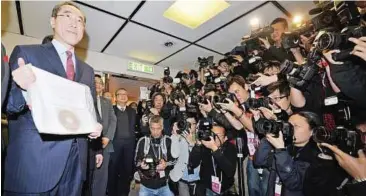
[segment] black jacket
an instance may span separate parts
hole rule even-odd
[[[215,176],[213,167],[212,156],[215,162],[217,175],[219,178],[222,184],[221,190],[222,192],[226,191],[232,187],[234,183],[234,177],[236,170],[236,148],[233,144],[228,141],[226,141],[221,148],[214,152],[212,152],[204,146],[194,146],[190,154],[189,159],[189,164],[191,168],[195,168],[201,164],[200,171],[200,178],[204,187],[211,190],[211,176]]]
[[[276,176],[278,175],[282,183],[282,196],[334,196],[338,181],[335,170],[336,170],[336,163],[333,161],[326,161],[318,158],[319,151],[316,145],[312,140],[302,148],[297,148],[293,146],[289,146],[286,151],[274,151],[272,145],[264,138],[255,154],[254,161],[254,165],[256,166],[269,168],[270,172],[267,195],[272,196],[274,195]]]

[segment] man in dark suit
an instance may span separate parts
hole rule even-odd
[[[132,179],[133,170],[133,166],[135,143],[135,130],[134,130],[136,118],[136,111],[127,105],[128,99],[128,94],[126,89],[121,88],[116,91],[116,100],[117,104],[114,106],[115,114],[117,118],[117,126],[113,142],[114,151],[111,156],[111,161],[109,171],[108,194],[110,196],[128,196],[130,188],[130,183]],[[121,183],[118,183],[120,179]],[[122,190],[119,192],[119,188]]]
[[[114,152],[112,142],[115,134],[117,121],[112,104],[109,100],[103,97],[104,83],[100,75],[95,75],[95,80],[97,96],[97,108],[101,117],[103,129],[102,133],[103,155],[103,163],[100,168],[98,165],[94,173],[92,191],[92,196],[105,196],[108,180],[108,170],[110,158],[110,153]]]
[[[5,166],[5,195],[14,195],[18,196],[29,195],[60,195],[77,196],[81,195],[82,184],[86,177],[87,153],[87,136],[83,135],[61,136],[40,134],[35,125],[30,111],[32,106],[25,101],[22,90],[26,91],[36,79],[36,77],[30,68],[24,65],[29,63],[38,68],[42,69],[51,73],[88,86],[91,90],[94,100],[96,100],[96,95],[94,81],[94,72],[93,68],[78,59],[74,52],[74,46],[82,39],[85,29],[85,17],[78,7],[69,2],[64,2],[54,7],[50,22],[54,32],[54,38],[52,42],[42,45],[30,45],[16,46],[13,51],[10,60],[10,66],[13,78],[9,95],[6,109],[9,116],[9,143]],[[102,127],[98,122],[88,137],[94,139],[100,136]]]

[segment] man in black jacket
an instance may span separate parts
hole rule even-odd
[[[210,141],[201,141],[196,144],[191,151],[189,159],[189,163],[191,168],[195,168],[201,163],[200,178],[202,182],[202,186],[206,189],[207,195],[218,195],[229,192],[234,184],[234,177],[236,169],[236,147],[231,143],[227,140],[226,132],[224,128],[217,125],[213,125],[212,132],[214,136],[210,136]]]

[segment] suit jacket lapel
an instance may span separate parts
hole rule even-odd
[[[43,46],[46,48],[47,54],[46,56],[49,61],[51,66],[44,69],[52,68],[53,72],[62,77],[67,78],[65,69],[59,56],[57,52],[52,43],[48,43],[41,46]]]
[[[75,53],[75,63],[76,61],[75,69],[76,67],[75,72],[76,72],[75,75],[75,81],[78,81],[76,82],[80,81],[80,80],[82,76],[84,65],[83,67],[83,62],[79,60],[79,59],[76,55]]]

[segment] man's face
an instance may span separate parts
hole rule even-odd
[[[216,145],[219,147],[227,140],[227,137],[225,135],[225,129],[223,127],[217,126],[213,126],[212,128],[212,132],[213,132],[217,135],[214,137]]]
[[[128,101],[128,95],[127,91],[123,90],[118,90],[116,93],[116,101],[121,104],[126,104]]]
[[[109,92],[105,92],[103,96],[105,96],[103,97],[109,100],[112,100],[112,94]]]
[[[71,47],[73,47],[80,42],[83,37],[84,32],[85,28],[84,16],[81,11],[74,7],[69,5],[63,5],[58,12],[56,17],[52,17],[50,22],[52,27],[54,30],[54,38],[62,43],[67,45]]]
[[[228,88],[229,93],[235,94],[236,97],[240,103],[240,104],[243,103],[249,98],[248,87],[249,86],[245,85],[245,88],[244,88],[235,82],[229,87],[229,90]]]
[[[95,81],[96,89],[97,94],[99,95],[103,92],[104,88],[104,84],[101,78],[97,77],[95,77]]]
[[[196,132],[196,127],[197,123],[195,119],[193,118],[187,118],[187,122],[189,122],[191,126],[190,125],[189,130],[191,134],[195,134]]]
[[[310,128],[310,127],[305,118],[299,115],[292,115],[289,119],[289,123],[293,125],[294,129],[294,138],[295,138],[294,142],[295,146],[299,146],[299,147],[303,146],[309,141],[312,136],[312,131]]]
[[[224,62],[220,63],[220,65],[218,66],[218,70],[222,73],[224,73],[228,72],[228,64],[225,62]]]
[[[272,29],[273,27],[273,33],[271,35],[272,39],[276,42],[281,41],[281,37],[283,33],[287,31],[287,27],[286,29],[285,26],[282,22],[280,22],[278,23],[271,25]]]
[[[163,127],[161,123],[152,123],[150,124],[150,128],[151,136],[154,138],[160,138],[162,135]]]
[[[290,106],[290,102],[289,95],[281,95],[278,89],[276,90],[267,97],[271,98],[278,106],[280,106],[281,109],[286,111]]]
[[[163,107],[164,101],[163,97],[159,95],[157,95],[156,97],[155,95],[154,102],[154,108],[159,109],[161,109]]]

